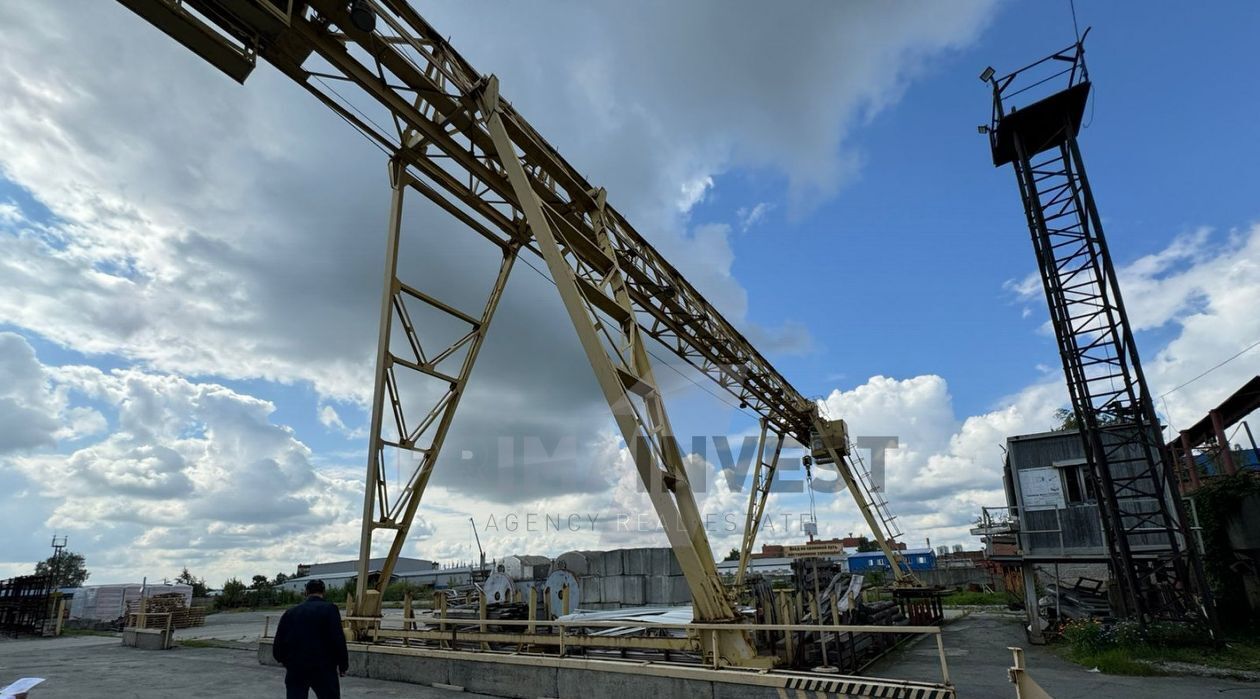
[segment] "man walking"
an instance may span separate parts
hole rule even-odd
[[[286,699],[307,699],[309,690],[314,690],[317,699],[340,699],[339,676],[345,676],[348,669],[348,651],[337,606],[324,600],[325,586],[321,580],[310,580],[305,587],[308,600],[284,612],[276,631],[272,651],[274,659],[286,667]]]

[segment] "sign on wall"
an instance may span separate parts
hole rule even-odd
[[[1059,509],[1065,508],[1065,502],[1059,469],[1052,467],[1023,469],[1018,472],[1024,511],[1031,511]]]

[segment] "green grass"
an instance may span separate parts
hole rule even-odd
[[[1137,657],[1135,653],[1137,649],[1121,648],[1114,648],[1091,653],[1067,651],[1065,655],[1070,660],[1088,668],[1097,668],[1101,672],[1108,674],[1136,676],[1156,676],[1162,674],[1148,663],[1141,661],[1148,659]]]
[[[988,592],[956,591],[942,597],[942,605],[947,606],[1006,606],[1010,600],[1008,595],[1004,592]]]
[[[1226,647],[1220,650],[1208,647],[1168,647],[1143,644],[1120,648],[1111,648],[1094,652],[1076,651],[1066,646],[1059,646],[1064,657],[1087,668],[1097,667],[1101,672],[1120,675],[1147,676],[1166,674],[1151,663],[1177,662],[1235,671],[1260,672],[1260,644],[1252,640],[1235,640],[1227,643]]]
[[[1231,670],[1260,671],[1260,645],[1253,641],[1229,641],[1225,648],[1219,650],[1210,648],[1156,648],[1147,650],[1147,659],[1189,663]]]

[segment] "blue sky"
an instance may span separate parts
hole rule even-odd
[[[126,577],[138,550],[155,572],[191,559],[216,576],[353,554],[367,415],[363,407],[385,210],[379,154],[266,65],[242,89],[215,75],[123,10],[110,6],[93,18],[50,14],[44,26],[13,10],[14,52],[0,70],[29,78],[0,89],[0,139],[0,242],[11,265],[0,265],[0,329],[23,339],[1,345],[43,385],[11,399],[58,424],[39,445],[9,448],[0,433],[0,482],[10,484],[11,508],[43,526],[0,554],[0,573],[41,554],[50,532],[69,530],[109,576]],[[1064,398],[1042,297],[1016,288],[1036,270],[1012,171],[993,167],[977,125],[988,120],[990,92],[976,77],[987,64],[1003,73],[1069,44],[1073,37],[1068,3],[976,2],[937,7],[803,6],[790,17],[722,18],[710,36],[687,37],[715,17],[710,6],[644,6],[641,18],[613,5],[562,18],[556,7],[483,15],[452,2],[423,8],[475,65],[503,77],[505,95],[586,174],[751,337],[780,337],[765,352],[802,393],[820,398],[860,434],[896,434],[903,442],[889,467],[888,493],[915,540],[965,544],[970,512],[1000,502],[1000,440],[1047,428]],[[1260,338],[1253,309],[1257,287],[1256,89],[1259,8],[1250,3],[1134,5],[1083,1],[1076,6],[1095,89],[1082,148],[1156,391],[1167,391]],[[433,511],[410,551],[435,558],[469,557],[466,518],[511,509],[613,510],[637,505],[598,398],[550,288],[523,266],[475,379],[483,389],[461,416],[463,447],[489,450],[496,424],[541,425],[542,441],[577,434],[582,473],[544,473],[529,493],[483,497],[453,469],[437,477]],[[740,436],[754,427],[746,417],[664,368],[677,433]],[[1191,420],[1256,371],[1255,355],[1245,355],[1164,404],[1174,425]],[[558,32],[592,17],[612,33],[563,48],[546,42],[529,61],[512,61],[516,23]],[[68,41],[87,22],[104,22],[126,37],[118,65],[97,72],[94,60],[113,49],[94,40]],[[861,530],[851,504],[842,496],[819,502],[824,535]],[[49,471],[74,480],[105,473],[101,491],[68,496],[38,482]],[[577,542],[495,535],[490,540],[503,554],[533,545],[553,554]],[[764,38],[775,49],[754,62],[718,29]],[[631,39],[671,11],[681,14],[646,52]],[[413,263],[437,279],[455,252],[435,246]],[[710,510],[741,509],[745,495],[718,488],[704,497]],[[247,513],[217,516],[202,501],[234,498]],[[145,513],[133,522],[104,501],[111,492]],[[679,208],[680,191],[707,181],[702,199]],[[801,512],[805,498],[783,494],[777,511]],[[652,541],[595,537],[581,545],[630,545]],[[510,348],[521,342],[530,358],[513,371]],[[218,480],[254,484],[225,493]],[[713,547],[723,552],[733,538],[719,533]],[[34,69],[52,46],[58,61]]]
[[[856,180],[809,213],[796,219],[782,201],[782,182],[771,173],[730,173],[717,180],[715,194],[695,211],[696,219],[731,217],[732,209],[751,201],[776,200],[777,207],[756,229],[735,237],[736,273],[749,290],[751,317],[770,325],[784,312],[806,322],[821,351],[777,361],[804,392],[829,392],[838,373],[846,386],[880,373],[900,378],[929,372],[947,377],[959,412],[970,415],[988,408],[1014,388],[1038,378],[1037,364],[1057,365],[1053,338],[1034,332],[1046,317],[1042,299],[1020,304],[1002,285],[1036,271],[1012,170],[992,168],[985,140],[974,128],[988,119],[989,93],[976,77],[987,64],[1005,73],[1073,42],[1068,4],[1020,2],[1003,6],[977,44],[933,62],[897,105],[871,119],[856,139],[865,163]],[[1087,59],[1095,85],[1092,119],[1080,139],[1114,256],[1119,264],[1162,249],[1177,236],[1204,225],[1224,230],[1255,221],[1257,188],[1253,165],[1260,156],[1253,120],[1260,106],[1253,84],[1258,59],[1249,48],[1260,17],[1260,9],[1248,3],[1211,3],[1193,8],[1162,2],[1139,9],[1125,3],[1078,3],[1078,20],[1095,27],[1088,38]]]

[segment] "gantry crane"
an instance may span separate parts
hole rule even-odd
[[[918,583],[884,533],[891,519],[850,461],[844,421],[826,419],[607,201],[605,190],[587,181],[501,96],[496,76],[479,74],[404,0],[119,0],[238,82],[244,82],[259,58],[274,65],[388,153],[392,194],[381,305],[359,567],[353,615],[379,616],[381,598],[402,549],[509,276],[521,252],[543,258],[691,590],[696,621],[735,622],[739,614],[722,584],[649,356],[649,341],[658,342],[760,417],[760,444],[740,557],[745,566],[763,514],[784,439],[806,445],[814,462],[835,466],[901,583]],[[397,263],[405,196],[418,192],[501,252],[501,261],[488,294],[478,309],[462,309],[401,278]],[[742,631],[717,633],[706,652],[732,666],[756,664],[755,651]],[[464,326],[456,341],[436,346],[411,322],[412,310],[423,307]],[[400,492],[391,493],[383,470],[391,454],[411,454],[417,461]],[[386,561],[377,572],[368,566],[377,534],[389,543]],[[420,415],[404,408],[427,396],[430,409]],[[407,394],[419,382],[428,388]]]
[[[995,167],[1012,164],[1016,175],[1077,424],[1098,490],[1101,520],[1123,612],[1143,624],[1160,620],[1202,622],[1214,634],[1217,628],[1214,606],[1200,560],[1189,533],[1189,525],[1140,360],[1077,140],[1091,85],[1084,59],[1084,39],[1089,29],[1073,45],[1000,78],[988,67],[980,78],[992,86],[992,120],[980,130],[988,134]]]

